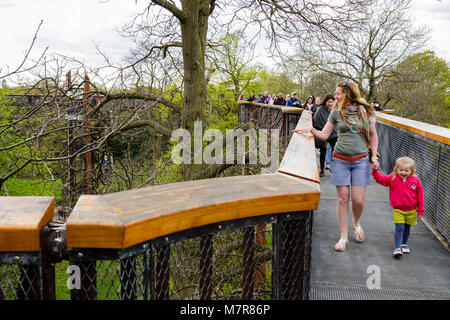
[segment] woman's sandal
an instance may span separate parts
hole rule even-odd
[[[354,238],[357,243],[362,243],[364,241],[365,237],[364,231],[361,226],[362,225],[357,225],[359,226],[352,226],[354,233]]]
[[[335,250],[341,252],[345,250],[348,244],[348,241],[344,239],[341,239],[335,244],[334,248]]]

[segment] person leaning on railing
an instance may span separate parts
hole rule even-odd
[[[315,102],[315,98],[313,95],[309,95],[306,101],[303,105],[303,108],[312,112],[313,118],[318,107]]]
[[[322,130],[318,130],[311,127],[293,131],[300,134],[311,133],[316,137],[322,140],[327,140],[336,126],[338,133],[338,138],[333,155],[331,166],[331,184],[335,185],[337,192],[337,216],[340,229],[340,238],[334,247],[336,251],[344,251],[348,244],[348,232],[349,202],[351,193],[353,218],[352,222],[355,242],[364,242],[365,234],[359,222],[364,208],[365,193],[367,187],[370,183],[371,167],[375,169],[378,165],[377,153],[378,139],[375,124],[375,117],[373,108],[361,97],[358,86],[351,82],[344,81],[337,84],[335,98],[336,102],[326,124]],[[367,140],[374,156],[370,159],[368,147],[363,139]]]
[[[300,108],[302,107],[302,103],[300,101],[297,97],[296,93],[294,92],[288,101],[287,100],[286,106],[292,107],[296,107]]]

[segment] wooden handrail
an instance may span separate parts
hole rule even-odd
[[[261,107],[265,107],[270,108],[279,109],[283,112],[289,112],[291,111],[296,113],[300,113],[305,109],[301,108],[287,106],[283,106],[270,104],[260,103],[248,101],[241,100],[236,102],[239,104],[237,105],[242,104],[253,105]]]
[[[0,251],[8,251],[12,252],[27,251],[40,251],[40,229],[54,217],[54,197],[24,197],[6,196],[0,198]]]
[[[67,222],[66,235],[68,248],[112,248],[123,249],[165,235],[214,223],[277,213],[315,210],[318,206],[320,195],[320,186],[318,182],[318,173],[313,140],[295,135],[292,144],[283,160],[283,170],[272,174],[219,178],[160,185],[104,195],[84,195],[80,197]],[[304,113],[296,128],[300,128],[311,124],[311,114]],[[316,171],[308,174],[308,170]]]
[[[429,139],[443,143],[449,146],[450,142],[450,129],[429,124],[422,122],[404,118],[380,112],[376,112],[376,118],[377,120],[388,124],[425,137]]]
[[[311,134],[307,135],[302,135],[295,133],[292,137],[286,150],[282,161],[278,170],[278,172],[284,173],[295,177],[311,181],[316,183],[320,183],[318,167],[316,158],[314,138]],[[303,112],[299,122],[298,123],[295,129],[300,129],[311,125],[312,121],[312,116],[311,112]]]

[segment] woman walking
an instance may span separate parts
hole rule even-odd
[[[337,251],[344,251],[348,244],[348,233],[349,203],[351,197],[353,214],[352,223],[355,241],[359,243],[363,242],[365,237],[364,231],[360,223],[361,216],[363,212],[366,188],[370,183],[371,168],[378,168],[377,150],[378,146],[378,139],[375,127],[375,120],[374,111],[368,103],[361,97],[358,86],[351,82],[345,81],[337,84],[335,98],[336,102],[325,126],[320,131],[311,127],[294,131],[301,134],[310,132],[316,137],[322,140],[327,140],[336,126],[338,133],[338,140],[335,146],[331,166],[331,184],[336,185],[337,195],[337,205],[336,210],[338,222],[340,229],[340,238],[333,248]],[[369,150],[366,141],[372,150],[373,157],[369,160]]]

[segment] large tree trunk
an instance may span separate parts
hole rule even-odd
[[[205,76],[205,58],[206,38],[208,26],[209,8],[209,1],[203,0],[182,0],[182,6],[183,10],[186,14],[186,18],[181,23],[182,43],[184,70],[184,102],[181,112],[181,126],[190,132],[193,139],[194,121],[200,121],[204,124],[207,101],[207,86]],[[184,180],[190,180],[198,176],[202,169],[202,165],[198,165],[193,164],[193,155],[191,156],[192,164],[182,164],[182,174]],[[195,143],[191,142],[192,151]]]

